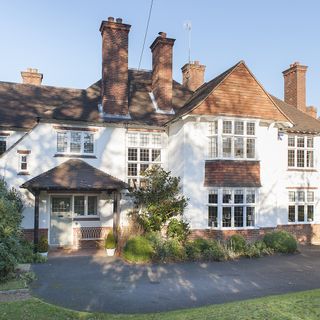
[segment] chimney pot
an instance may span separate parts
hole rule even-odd
[[[110,17],[112,16],[108,17],[108,21],[113,22],[114,22],[114,17]]]
[[[167,34],[164,32],[160,32],[158,33],[162,38],[166,38]]]
[[[123,19],[122,21],[122,18],[117,18],[116,21],[118,23],[122,23]]]
[[[40,86],[42,82],[43,76],[43,74],[38,72],[38,69],[34,68],[27,68],[26,71],[22,71],[21,74],[23,82],[21,83],[26,84],[35,85]]]
[[[189,89],[189,90],[194,91],[198,89],[204,82],[204,78],[205,66],[201,65],[199,61],[194,61],[193,63],[191,62],[186,64],[181,68],[183,77],[183,85]]]

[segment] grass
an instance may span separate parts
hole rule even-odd
[[[258,319],[279,320],[300,320],[298,319],[313,320],[320,319],[320,289],[307,291],[283,295],[267,297],[218,305],[214,305],[198,308],[162,313],[158,313],[135,315],[119,315],[96,313],[79,312],[66,309],[42,302],[41,300],[34,298],[24,301],[20,301],[4,303],[0,303],[0,319],[13,320],[17,320],[21,319],[26,320],[47,320],[56,319],[62,320],[66,319],[97,320],[130,320],[135,320],[139,319],[144,320],[195,320],[200,319],[235,320],[254,320]]]
[[[27,287],[25,279],[18,278],[14,278],[14,279],[9,280],[5,282],[0,282],[0,291],[11,290],[22,289]]]

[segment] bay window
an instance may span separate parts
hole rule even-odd
[[[288,223],[309,223],[314,221],[314,191],[306,190],[294,190],[288,192]]]
[[[57,131],[57,153],[83,154],[94,154],[95,150],[94,141],[94,133],[85,131],[75,131],[69,130],[71,131]]]
[[[312,136],[300,136],[288,135],[288,168],[314,168],[314,140]]]
[[[252,121],[236,120],[229,120],[219,119],[208,123],[208,158],[211,159],[223,158],[228,159],[256,159],[256,154],[255,146],[256,142],[256,123]]]
[[[256,190],[257,189],[241,188],[215,188],[217,189],[210,190],[208,194],[208,226],[216,228],[218,227],[223,228],[239,228],[254,227],[255,225]]]

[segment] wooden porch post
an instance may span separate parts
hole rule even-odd
[[[34,252],[37,252],[38,250],[37,245],[38,247],[39,239],[39,199],[40,193],[39,191],[35,191],[34,195],[35,197],[34,218]]]
[[[116,239],[117,241],[118,239],[118,231],[120,216],[120,193],[117,189],[114,193],[114,197],[113,214],[113,233]]]

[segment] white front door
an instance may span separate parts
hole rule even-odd
[[[64,246],[73,244],[72,221],[72,209],[71,205],[72,201],[72,196],[66,196],[60,195],[62,196],[51,196],[51,212],[50,235],[50,244],[55,245]]]

